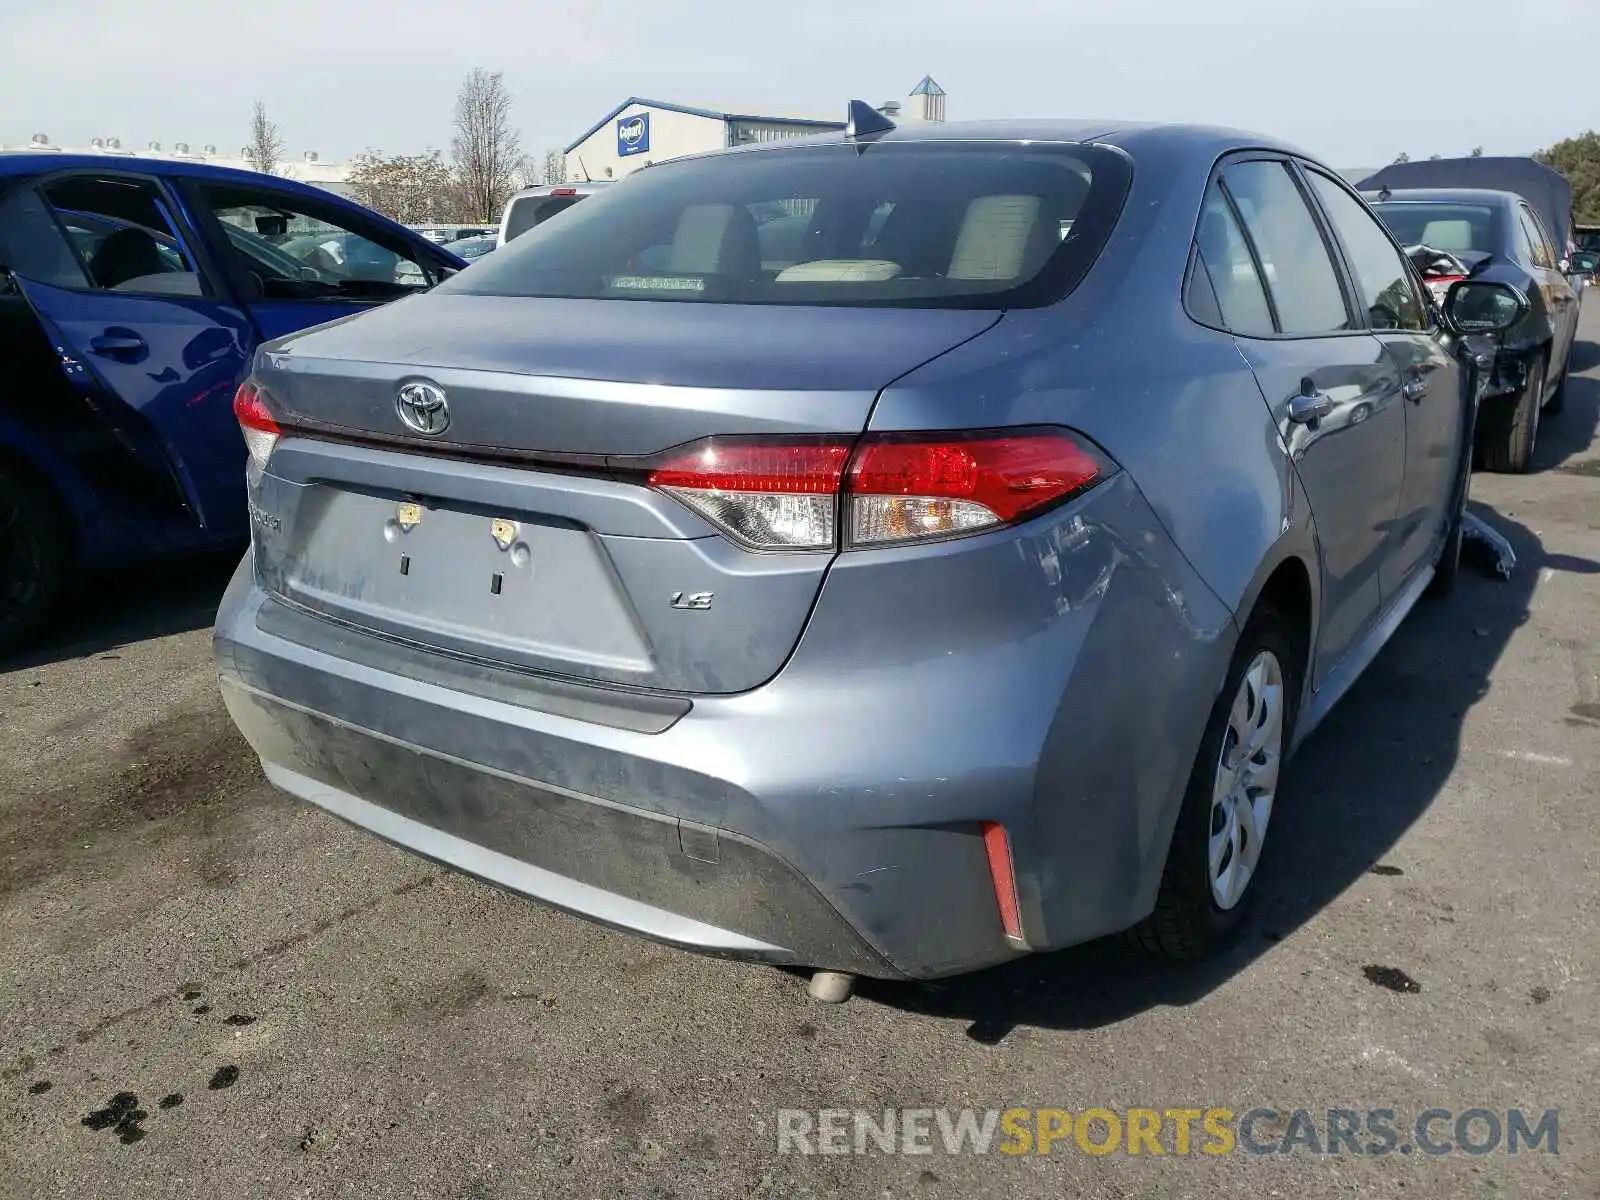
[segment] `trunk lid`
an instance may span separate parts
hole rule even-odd
[[[742,548],[671,497],[607,467],[610,460],[649,455],[708,436],[860,433],[882,386],[990,327],[1000,315],[983,311],[801,308],[439,295],[409,300],[272,343],[258,359],[256,376],[281,424],[315,436],[286,435],[251,488],[258,577],[269,591],[292,604],[374,632],[486,662],[595,682],[680,692],[725,693],[753,688],[775,674],[795,645],[833,554],[756,552]],[[447,397],[448,425],[431,437],[406,428],[395,401],[402,384],[430,382]]]

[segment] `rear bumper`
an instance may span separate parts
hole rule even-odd
[[[420,855],[594,921],[702,952],[780,963],[821,963],[860,974],[895,975],[894,969],[866,945],[805,879],[766,848],[738,835],[485,769],[268,697],[225,672],[222,695],[235,721],[262,757],[269,780],[280,788]],[[382,804],[361,798],[381,795]]]
[[[1232,620],[1168,542],[1131,483],[1119,476],[1079,503],[1023,528],[969,540],[952,564],[949,546],[840,557],[791,662],[770,682],[745,694],[687,699],[547,681],[428,653],[287,608],[258,588],[248,556],[225,595],[214,638],[225,703],[277,786],[418,853],[591,920],[709,953],[897,978],[962,972],[1124,928],[1150,911],[1180,794],[1232,642]],[[1004,933],[980,829],[985,821],[1005,825],[1012,848],[1023,937]]]

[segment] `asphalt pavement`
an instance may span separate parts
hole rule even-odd
[[[698,957],[587,925],[421,861],[273,792],[219,705],[208,625],[232,563],[207,561],[84,583],[40,649],[0,667],[0,1194],[33,1197],[823,1197],[1600,1196],[1600,918],[1595,807],[1600,790],[1600,296],[1590,302],[1566,411],[1544,426],[1535,474],[1474,477],[1474,509],[1512,541],[1520,561],[1509,583],[1469,567],[1451,599],[1421,606],[1291,767],[1275,818],[1259,910],[1236,950],[1218,963],[1175,970],[1117,939],[934,985],[867,984],[844,1006],[815,1005],[792,973]],[[1044,1155],[1003,1130],[986,1153],[906,1152],[905,1126],[931,1119],[897,1111],[894,1152],[822,1154],[823,1138],[778,1143],[780,1109],[796,1131],[855,1127],[817,1110],[943,1109],[1023,1109],[1023,1131],[1066,1130]],[[1096,1154],[1112,1124],[1093,1115],[1083,1142],[1074,1117],[1099,1108],[1127,1124],[1135,1107],[1163,1114],[1162,1152]],[[1172,1109],[1227,1110],[1232,1153],[1176,1152]],[[1508,1152],[1513,1108],[1532,1126],[1557,1109],[1535,1145]],[[1394,1152],[1373,1153],[1372,1109],[1394,1110]],[[1355,1112],[1361,1138],[1331,1139],[1329,1108]],[[1417,1142],[1414,1117],[1437,1107],[1431,1143]]]

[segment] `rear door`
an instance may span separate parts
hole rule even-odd
[[[253,183],[215,183],[190,180],[182,185],[189,209],[218,250],[218,258],[264,341],[358,313],[425,290],[464,263],[419,235],[331,201],[323,203],[288,189]]]
[[[7,207],[33,206],[39,238],[64,240],[51,271],[29,271],[26,263],[16,271],[18,284],[56,350],[66,376],[148,465],[169,470],[182,500],[200,526],[221,536],[244,530],[243,448],[232,413],[232,397],[255,346],[254,332],[245,314],[227,299],[174,215],[173,198],[155,178],[118,172],[58,174],[6,199]]]
[[[1577,296],[1570,282],[1561,269],[1559,258],[1541,221],[1529,205],[1518,202],[1516,216],[1522,235],[1518,240],[1519,250],[1525,241],[1534,280],[1552,324],[1552,345],[1547,384],[1551,388],[1555,387],[1567,362],[1571,346],[1576,336],[1578,312]]]
[[[1394,552],[1381,581],[1386,596],[1399,591],[1416,571],[1432,563],[1453,511],[1458,485],[1467,466],[1465,450],[1467,411],[1464,372],[1446,346],[1407,259],[1386,230],[1344,185],[1318,170],[1301,167],[1342,249],[1356,290],[1359,309],[1400,375],[1406,436],[1405,470]]]
[[[1397,546],[1394,530],[1405,466],[1405,429],[1397,364],[1354,314],[1330,246],[1288,162],[1274,157],[1248,157],[1228,162],[1207,193],[1198,237],[1200,256],[1218,297],[1220,312],[1259,381],[1269,410],[1294,462],[1313,511],[1321,554],[1321,620],[1314,662],[1314,683],[1335,666],[1383,611],[1382,575]]]

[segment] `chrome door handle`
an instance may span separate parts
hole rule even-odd
[[[1311,424],[1331,414],[1335,405],[1333,398],[1325,392],[1303,392],[1290,397],[1288,403],[1288,419],[1295,424]]]
[[[1402,394],[1407,400],[1418,402],[1425,397],[1428,391],[1428,381],[1422,375],[1407,375],[1402,381],[1401,388]]]

